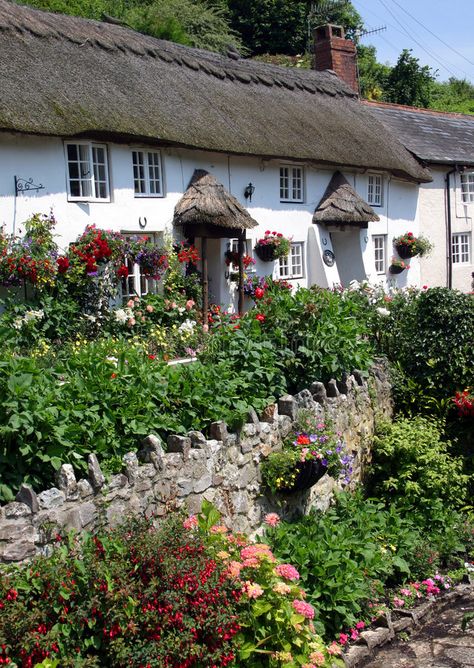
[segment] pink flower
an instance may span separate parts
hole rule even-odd
[[[134,301],[135,300],[131,299],[127,302],[127,307],[132,308],[134,307]]]
[[[360,630],[365,628],[365,622],[361,621],[360,621],[356,623],[356,629]]]
[[[127,325],[130,327],[134,326],[136,323],[136,322],[135,318],[129,318],[127,322]]]
[[[228,568],[227,572],[229,576],[234,578],[238,578],[240,574],[240,572],[243,566],[240,562],[235,561],[231,561]]]
[[[223,534],[227,533],[228,529],[223,525],[214,525],[209,528],[210,533],[217,534]]]
[[[197,526],[198,524],[198,520],[196,516],[197,515],[191,515],[183,521],[183,527],[186,529],[191,529]]]
[[[348,635],[344,633],[340,633],[339,638],[339,642],[342,646],[343,645],[347,644],[349,637]]]
[[[187,311],[191,311],[195,304],[194,300],[190,299],[186,301],[185,307]]]
[[[278,514],[276,513],[269,513],[265,516],[264,520],[267,525],[273,527],[277,526],[280,522],[280,518]]]
[[[291,581],[299,580],[300,576],[298,571],[292,565],[288,564],[279,564],[275,569],[275,573],[279,576]]]
[[[261,586],[256,583],[253,583],[247,580],[244,584],[244,588],[247,595],[250,599],[255,599],[261,596],[264,592]]]
[[[309,657],[313,664],[313,665],[318,666],[323,666],[325,662],[325,658],[323,654],[321,652],[317,651],[316,652],[312,652]]]
[[[278,594],[283,595],[289,594],[291,591],[291,587],[285,583],[281,582],[279,582],[273,586],[273,591]]]
[[[399,598],[400,597],[394,597],[393,602],[395,606],[400,608],[404,606],[405,605],[405,601],[404,600]]]
[[[340,655],[342,652],[341,648],[340,648],[336,642],[337,641],[333,641],[327,648],[327,650],[328,654],[332,656],[335,655]]]
[[[146,307],[146,311],[150,313],[152,313],[154,311],[154,307],[150,304],[149,303]]]
[[[359,634],[358,630],[354,629],[350,629],[350,636],[351,640],[357,640],[358,636],[359,638]]]
[[[400,593],[404,596],[411,596],[412,594],[411,590],[403,588],[404,589],[400,589]]]
[[[297,613],[302,615],[308,619],[314,619],[315,611],[313,607],[309,604],[304,601],[299,600],[295,599],[292,603],[293,608]]]

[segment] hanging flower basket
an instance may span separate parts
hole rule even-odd
[[[394,257],[389,268],[389,272],[392,274],[398,274],[402,273],[405,269],[409,269],[409,265],[408,265],[402,260],[398,259]]]
[[[288,256],[291,246],[290,238],[286,238],[282,233],[267,230],[262,238],[258,239],[254,249],[258,257],[263,261],[273,261],[280,258]]]
[[[270,245],[255,245],[255,251],[260,260],[266,262],[270,262],[275,260],[275,251],[274,246]]]
[[[428,254],[432,249],[432,244],[428,239],[422,236],[415,237],[411,231],[393,239],[393,243],[400,258],[407,259],[418,255],[423,256]]]
[[[280,489],[281,493],[290,494],[309,489],[313,486],[323,477],[327,470],[327,467],[322,464],[320,460],[314,459],[296,463],[297,474],[294,481],[290,487]]]

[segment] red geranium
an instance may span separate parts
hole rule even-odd
[[[255,316],[255,319],[262,323],[265,322],[266,316],[260,313]]]

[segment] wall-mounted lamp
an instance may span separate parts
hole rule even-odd
[[[251,203],[252,199],[252,196],[255,190],[255,186],[250,182],[249,183],[245,188],[244,192],[244,196],[247,201],[248,198]]]

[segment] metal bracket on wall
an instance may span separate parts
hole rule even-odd
[[[38,191],[46,187],[41,184],[35,185],[32,178],[28,179],[25,179],[21,177],[14,176],[15,190],[15,196],[17,197],[18,195],[28,191]]]

